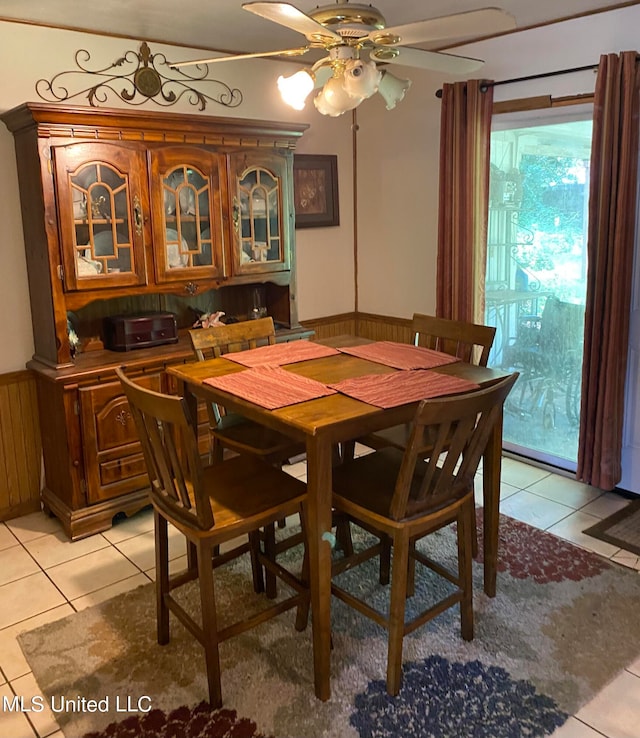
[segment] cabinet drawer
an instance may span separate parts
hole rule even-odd
[[[136,477],[144,477],[146,474],[146,468],[144,458],[141,452],[133,455],[120,457],[114,460],[105,461],[99,464],[101,485],[105,486],[120,482],[124,479],[130,479]]]
[[[79,389],[80,411],[84,444],[84,463],[87,500],[91,505],[147,486],[148,480],[133,418],[119,381]],[[132,377],[142,386],[157,391],[162,391],[162,376],[159,372]]]

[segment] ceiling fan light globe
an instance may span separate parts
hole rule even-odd
[[[358,59],[353,59],[346,62],[343,77],[343,85],[344,89],[349,95],[363,99],[370,97],[377,91],[382,75],[373,61],[365,62]]]
[[[382,73],[382,78],[378,87],[378,91],[385,101],[387,111],[393,109],[404,97],[411,84],[410,80],[398,78],[386,69]]]
[[[336,117],[358,106],[364,98],[359,96],[350,95],[345,89],[343,82],[343,76],[331,77],[320,92],[314,99],[314,105],[320,114]]]
[[[278,88],[283,101],[288,105],[296,110],[300,110],[304,109],[307,97],[314,88],[314,80],[311,74],[305,70],[301,70],[288,77],[280,76],[277,81]]]

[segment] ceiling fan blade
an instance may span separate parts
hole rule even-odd
[[[453,74],[465,74],[475,72],[483,66],[484,61],[474,58],[412,48],[401,47],[395,50],[399,52],[397,56],[390,58],[386,57],[384,48],[374,49],[369,56],[376,61],[419,68],[434,71]]]
[[[377,44],[389,46],[404,45],[455,38],[476,37],[512,30],[516,27],[515,18],[510,14],[498,8],[489,7],[483,9],[435,18],[373,31],[368,35],[368,39]]]
[[[178,68],[187,66],[239,60],[251,58],[256,58],[274,56],[297,56],[305,54],[309,51],[309,47],[302,47],[300,48],[274,51],[227,55],[204,59],[174,63],[169,65],[172,68]]]
[[[277,2],[250,2],[242,4],[243,8],[257,15],[303,34],[311,43],[338,42],[342,41],[341,36],[322,25],[289,3]]]

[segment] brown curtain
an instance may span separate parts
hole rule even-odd
[[[484,323],[484,293],[488,204],[491,119],[493,99],[493,86],[482,79],[443,85],[441,117],[438,250],[437,263],[437,315],[446,318]]]
[[[638,155],[639,99],[639,69],[636,52],[625,52],[601,56],[595,90],[589,204],[587,294],[585,316],[585,338],[577,478],[605,490],[613,489],[621,477],[621,456],[625,381],[627,362],[632,269],[634,248]]]

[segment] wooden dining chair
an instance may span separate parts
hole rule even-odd
[[[260,546],[259,529],[283,517],[301,512],[306,499],[306,484],[254,456],[239,455],[214,465],[204,466],[199,453],[195,430],[184,398],[154,392],[132,382],[120,368],[117,374],[129,403],[139,436],[150,481],[150,496],[154,511],[156,575],[157,639],[161,646],[170,641],[169,614],[173,613],[204,647],[210,704],[217,709],[222,703],[219,644],[293,607],[297,607],[296,629],[304,630],[309,607],[308,566],[305,553],[301,575],[296,576],[265,555]],[[264,567],[292,587],[294,594],[250,615],[234,610],[235,622],[220,628],[215,597],[214,570],[222,564],[247,552],[245,543],[220,556],[214,555],[214,549],[245,534],[249,535],[254,587]],[[169,522],[184,535],[188,543],[188,570],[169,576],[167,526]],[[199,581],[201,613],[199,622],[184,609],[173,592],[195,578]]]
[[[305,445],[269,428],[236,413],[230,412],[216,403],[206,403],[209,423],[210,462],[215,464],[223,460],[225,448],[236,453],[253,455],[268,463],[281,466],[289,459],[306,452]],[[275,327],[271,317],[257,319],[189,331],[190,340],[197,359],[201,361],[211,358],[218,358],[228,353],[256,348],[262,345],[275,345]],[[276,539],[275,525],[269,525],[264,530],[265,547],[268,555],[274,560],[282,551],[299,544],[301,540],[301,532]],[[277,594],[276,578],[267,570],[265,579],[267,596],[273,599]],[[278,525],[285,528],[285,519],[280,519]]]
[[[268,462],[281,464],[287,460],[305,451],[304,445],[278,432],[235,413],[230,413],[216,403],[207,403],[210,437],[210,455],[213,462],[222,460],[225,448],[236,452],[253,454]],[[201,361],[210,358],[218,358],[227,353],[255,348],[260,345],[275,345],[275,327],[271,317],[257,319],[207,328],[190,330],[189,335],[196,358]]]
[[[412,323],[413,344],[455,356],[466,362],[480,366],[486,366],[496,332],[496,327],[455,320],[440,318],[424,314],[414,313]],[[357,442],[374,449],[391,446],[401,449],[406,447],[411,430],[410,424],[402,424],[385,429],[358,439]],[[355,441],[343,445],[342,455],[345,460],[353,459]]]
[[[496,327],[449,319],[445,319],[415,312],[412,321],[412,344],[455,356],[468,363],[486,367],[496,332]],[[341,450],[341,457],[344,462],[354,459],[356,441],[372,449],[391,447],[403,450],[407,447],[412,431],[412,424],[406,423],[387,428],[343,444]],[[380,582],[384,583],[388,582],[389,571],[390,541],[382,537],[382,543],[387,553],[381,557]],[[349,526],[343,519],[341,525],[341,535],[343,540],[349,540]],[[477,556],[477,533],[474,525],[473,534],[473,553]]]
[[[412,321],[412,332],[414,344],[453,355],[468,363],[486,367],[496,332],[496,327],[464,321],[441,318],[424,314],[414,313]]]
[[[390,695],[397,695],[401,685],[403,637],[450,607],[459,604],[462,636],[466,641],[473,638],[472,577],[472,532],[475,524],[473,481],[481,457],[492,431],[501,418],[502,406],[518,375],[515,373],[488,388],[454,396],[422,400],[411,424],[410,438],[405,450],[388,447],[345,463],[333,471],[333,504],[336,510],[367,529],[379,531],[391,541],[393,553],[389,607],[386,615],[338,584],[339,574],[383,553],[381,542],[334,562],[332,589],[334,595],[388,630],[387,690]],[[453,584],[454,588],[445,598],[405,622],[405,604],[408,595],[412,593],[415,562],[426,566]],[[421,538],[455,521],[458,555],[457,572],[433,560],[417,549],[416,544]]]

